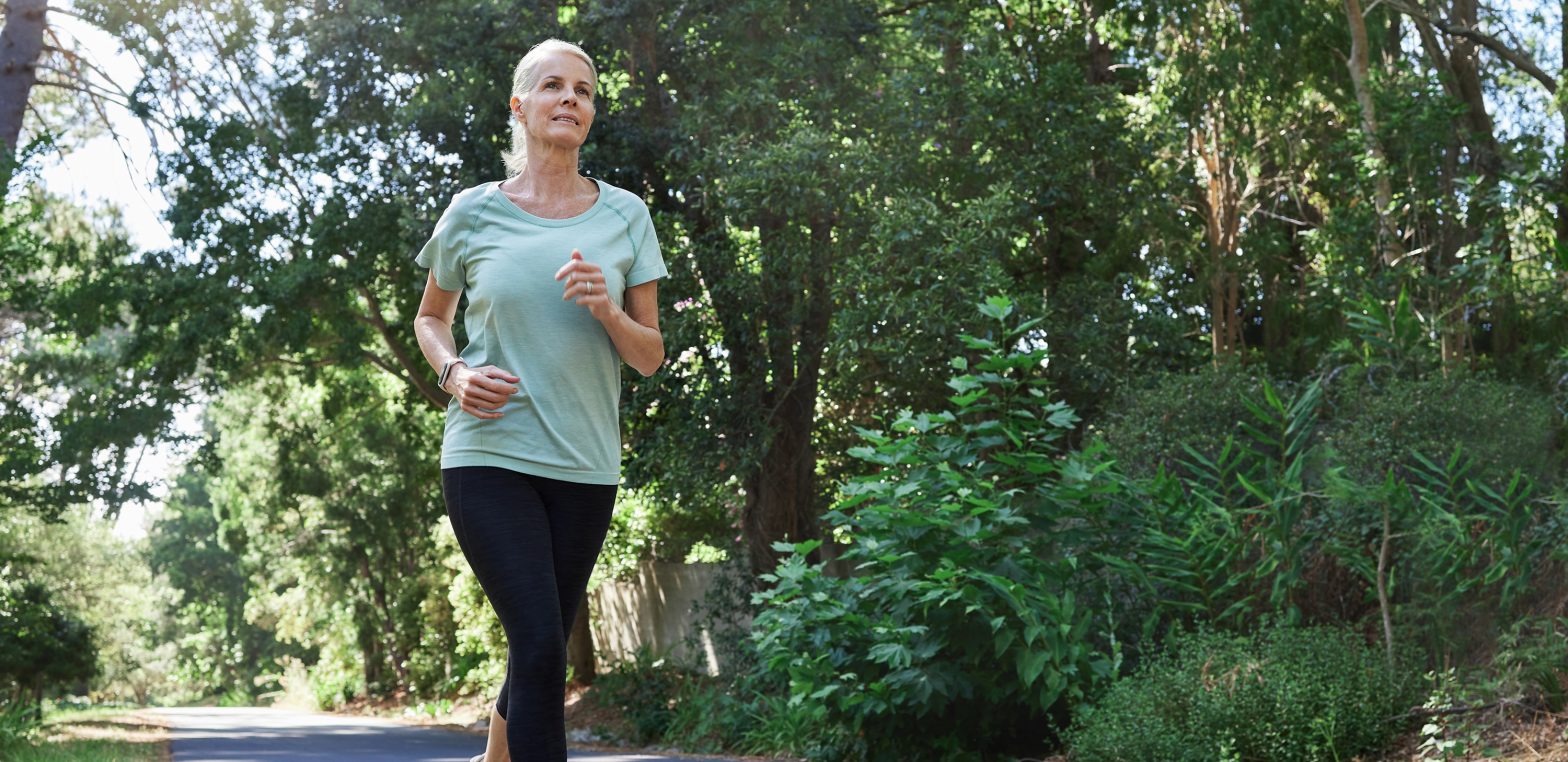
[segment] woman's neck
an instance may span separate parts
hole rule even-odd
[[[578,171],[578,151],[550,150],[543,145],[536,154],[533,146],[529,146],[526,162],[522,172],[507,183],[507,189],[520,196],[539,199],[557,199],[568,198],[584,193],[585,187]]]

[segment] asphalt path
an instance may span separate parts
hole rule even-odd
[[[385,719],[313,713],[269,708],[217,708],[195,707],[152,710],[169,723],[174,762],[282,762],[292,760],[376,760],[380,762],[466,762],[484,750],[484,736],[435,727],[412,726]],[[569,759],[598,762],[723,762],[708,758],[702,760],[631,753],[576,751],[569,752]]]

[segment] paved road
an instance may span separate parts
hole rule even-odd
[[[283,762],[293,760],[375,760],[379,762],[466,762],[485,748],[483,736],[438,728],[410,726],[387,720],[311,713],[267,708],[170,708],[153,711],[170,723],[174,762]],[[637,754],[572,751],[569,759],[587,762],[716,762]]]

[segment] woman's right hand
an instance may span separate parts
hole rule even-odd
[[[507,397],[520,391],[515,385],[521,378],[490,364],[476,369],[462,365],[452,370],[446,389],[459,401],[462,410],[480,419],[497,419],[503,416],[498,410],[507,402]]]

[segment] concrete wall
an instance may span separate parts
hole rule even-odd
[[[655,655],[693,669],[700,669],[711,675],[719,674],[722,667],[709,634],[696,628],[692,608],[714,584],[718,566],[713,564],[685,564],[647,561],[641,564],[635,577],[626,581],[607,581],[589,593],[594,645],[601,670],[632,658],[639,646],[645,646]],[[697,630],[696,649],[689,649],[686,642],[688,635]]]

